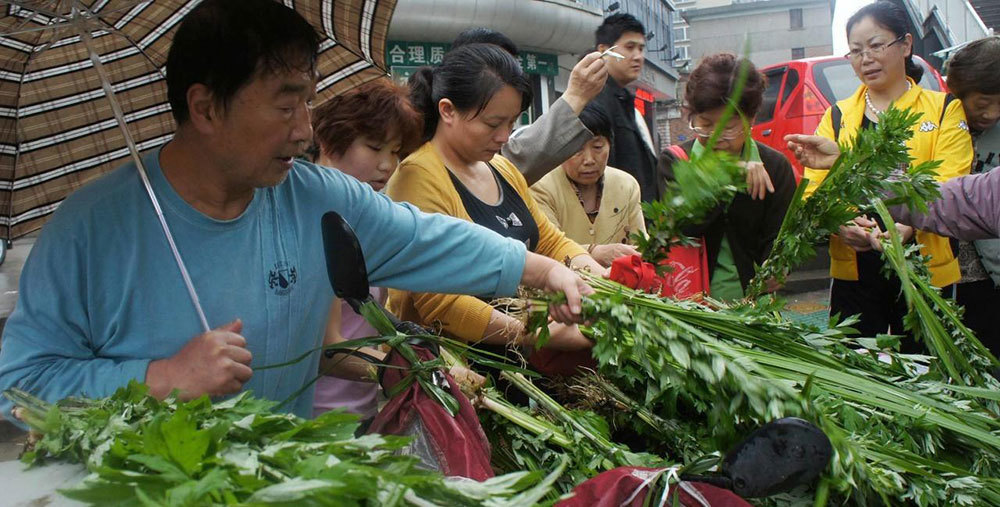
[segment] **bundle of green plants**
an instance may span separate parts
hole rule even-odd
[[[988,373],[1000,364],[994,356],[962,321],[962,312],[953,299],[943,298],[939,289],[931,285],[926,256],[920,255],[920,244],[904,245],[895,227],[888,227],[889,237],[882,240],[882,256],[886,260],[887,276],[894,275],[900,280],[902,292],[909,311],[904,318],[904,327],[925,344],[934,354],[937,360],[931,363],[938,376],[953,382],[972,386],[987,387],[987,380],[994,380]],[[893,224],[892,218],[884,202],[877,198],[872,201],[873,207],[885,224]]]
[[[600,378],[582,383],[592,396],[618,399],[629,415],[606,414],[613,424],[627,425],[650,442],[648,450],[673,461],[702,467],[765,422],[788,416],[801,417],[820,427],[830,438],[835,450],[834,460],[817,489],[770,499],[769,503],[827,502],[854,504],[996,505],[1000,500],[1000,423],[997,418],[999,385],[991,380],[988,388],[955,387],[928,371],[927,356],[908,356],[895,352],[896,337],[852,338],[851,319],[824,330],[783,320],[772,308],[750,305],[713,309],[693,303],[670,300],[628,289],[611,281],[589,277],[596,293],[586,301],[587,334],[595,340],[594,352]],[[532,301],[536,317],[545,310],[545,297]]]
[[[516,506],[531,505],[546,497],[566,465],[552,461],[544,472],[517,472],[480,482],[457,478],[445,478],[438,472],[420,468],[418,458],[397,453],[409,443],[410,437],[368,435],[357,437],[358,416],[332,410],[310,421],[291,414],[271,412],[276,403],[252,397],[248,391],[214,405],[206,396],[185,403],[172,398],[161,401],[149,396],[147,386],[133,382],[110,397],[96,400],[68,399],[51,405],[15,388],[4,392],[22,410],[25,422],[42,436],[22,460],[33,467],[57,460],[83,463],[91,474],[78,485],[61,492],[69,498],[90,504],[113,505],[206,505],[229,504],[343,505],[453,505]]]
[[[934,177],[939,161],[927,161],[917,165],[911,165],[912,158],[906,145],[920,119],[920,113],[890,107],[880,115],[876,128],[859,130],[851,145],[840,144],[841,154],[809,198],[802,199],[810,180],[802,179],[786,214],[768,259],[759,267],[746,292],[749,299],[764,294],[769,279],[784,281],[790,270],[815,257],[815,245],[824,241],[857,216],[872,211],[871,201],[887,194],[893,194],[892,203],[901,203],[926,211],[926,203],[939,195]]]
[[[480,420],[492,446],[492,464],[499,472],[508,473],[515,471],[544,471],[561,462],[567,462],[566,472],[556,481],[551,500],[558,498],[557,494],[569,493],[574,487],[604,471],[623,466],[662,468],[675,465],[652,453],[634,452],[626,445],[612,441],[611,429],[603,417],[592,411],[567,409],[521,373],[501,372],[501,376],[510,383],[511,387],[525,394],[530,401],[528,407],[511,404],[492,387],[484,391],[478,401]]]

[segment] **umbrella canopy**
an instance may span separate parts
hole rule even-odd
[[[166,94],[165,63],[173,34],[184,16],[202,0],[9,0],[0,2],[0,141],[0,237],[13,238],[38,229],[69,193],[93,178],[128,161],[132,154],[162,145],[169,140],[175,127]],[[386,74],[383,47],[396,0],[282,0],[284,4],[299,11],[323,37],[318,62],[320,102],[343,91]],[[117,116],[104,90],[111,89],[120,110]],[[99,58],[102,68],[94,68],[93,58]]]

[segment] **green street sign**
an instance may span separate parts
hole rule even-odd
[[[398,78],[396,67],[417,67],[427,65],[434,65],[441,62],[445,53],[450,48],[450,44],[444,43],[412,42],[404,41],[390,41],[386,48],[386,61],[392,70],[393,76]],[[520,51],[519,60],[522,68],[526,73],[553,76],[557,76],[559,71],[557,55],[524,51]],[[402,72],[408,72],[407,76],[413,73],[412,68]]]

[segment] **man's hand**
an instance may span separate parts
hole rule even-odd
[[[593,294],[594,290],[581,279],[578,275],[568,268],[552,259],[527,251],[521,283],[530,287],[552,292],[563,292],[566,297],[566,303],[558,305],[549,305],[549,314],[555,321],[570,324],[581,322],[581,296]]]
[[[772,181],[763,164],[759,162],[752,161],[740,163],[746,167],[746,174],[747,192],[753,200],[762,200],[765,198],[767,193],[773,193],[774,189]]]
[[[607,70],[604,61],[599,52],[592,52],[577,63],[572,70],[566,90],[562,97],[578,116],[583,108],[601,92],[607,80]]]
[[[835,142],[822,136],[791,134],[784,137],[789,149],[803,166],[816,169],[830,169],[840,154],[839,148]]]
[[[548,326],[550,337],[544,348],[562,351],[570,351],[583,350],[592,348],[594,343],[591,340],[584,336],[577,325],[569,325],[556,322],[551,322]]]
[[[612,243],[614,244],[597,245],[592,248],[592,257],[602,266],[606,268],[610,266],[614,260],[624,256],[640,255],[638,251],[631,245],[620,243]]]
[[[246,339],[240,335],[242,331],[242,322],[237,320],[192,338],[177,354],[168,358],[152,361],[147,369],[146,382],[150,387],[150,394],[160,399],[165,398],[174,389],[179,389],[181,400],[189,400],[205,394],[213,396],[232,394],[241,390],[244,383],[248,381],[252,375],[250,365],[252,358],[250,351],[246,349]]]

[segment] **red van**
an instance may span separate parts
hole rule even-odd
[[[786,134],[813,133],[827,108],[832,104],[853,94],[860,84],[848,60],[842,57],[829,56],[795,60],[769,66],[760,70],[768,77],[762,106],[752,130],[752,138],[784,153],[792,163],[797,181],[802,177],[803,168],[788,150],[783,138]],[[919,84],[924,88],[939,91],[945,90],[945,83],[938,72],[920,57],[915,57],[916,62],[926,70]]]

